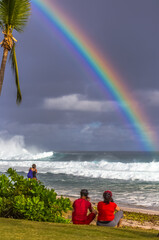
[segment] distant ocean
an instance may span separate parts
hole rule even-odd
[[[21,146],[14,146],[5,151],[0,150],[0,174],[5,173],[8,168],[11,167],[15,169],[22,175],[26,177],[29,168],[34,162],[37,166],[38,173],[37,177],[49,188],[54,188],[59,195],[78,197],[79,195],[80,189],[85,188],[89,189],[91,200],[96,201],[102,200],[102,193],[106,190],[111,190],[113,193],[114,201],[121,206],[130,206],[154,209],[159,209],[159,153],[155,152],[66,152],[45,152],[33,154]]]

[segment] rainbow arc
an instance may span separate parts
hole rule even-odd
[[[77,25],[73,24],[74,21],[68,18],[64,12],[56,6],[54,2],[49,0],[32,0],[33,5],[38,11],[42,13],[45,18],[63,35],[65,40],[69,41],[69,42],[78,53],[85,61],[92,70],[104,87],[118,104],[119,105],[123,115],[131,125],[134,132],[137,137],[137,141],[143,146],[143,150],[150,151],[154,151],[156,148],[156,142],[157,142],[155,134],[152,129],[150,124],[147,119],[145,115],[141,110],[134,99],[132,97],[126,85],[122,81],[120,77],[115,73],[115,71],[108,61],[99,53],[96,46],[93,46],[92,42],[79,29]]]

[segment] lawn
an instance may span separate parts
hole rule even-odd
[[[153,230],[147,230],[127,228],[111,228],[92,226],[94,225],[88,226],[82,226],[70,224],[56,224],[52,223],[36,222],[24,220],[18,220],[12,219],[0,218],[0,229],[1,231],[0,235],[0,239],[5,240],[32,240],[30,239],[39,240],[81,240],[81,238],[89,240],[105,240],[103,239],[112,240],[124,240],[135,239],[139,240],[145,239],[145,240],[149,239],[153,240],[154,239],[159,239],[157,236],[158,232]]]

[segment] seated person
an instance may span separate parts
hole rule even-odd
[[[90,199],[88,197],[88,190],[84,189],[82,189],[80,193],[81,196],[82,197],[74,201],[73,206],[72,218],[73,224],[83,224],[88,225],[92,222],[95,217],[97,213],[98,212],[94,210],[90,202],[89,201]],[[89,208],[90,213],[88,216],[87,214]]]
[[[98,214],[97,225],[100,226],[104,226],[115,227],[117,224],[118,228],[121,224],[121,218],[123,217],[123,213],[117,205],[117,204],[113,202],[112,196],[112,192],[108,190],[109,191],[105,191],[103,194],[104,201],[98,203],[97,210],[98,208]],[[117,212],[114,214],[115,209]]]

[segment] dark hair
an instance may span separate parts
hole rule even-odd
[[[32,168],[36,168],[36,164],[34,164],[33,163]]]
[[[104,202],[104,203],[108,204],[113,201],[112,196],[110,192],[105,191],[103,194]]]
[[[82,189],[80,193],[81,197],[83,196],[87,197],[88,195],[89,194],[87,189]]]

